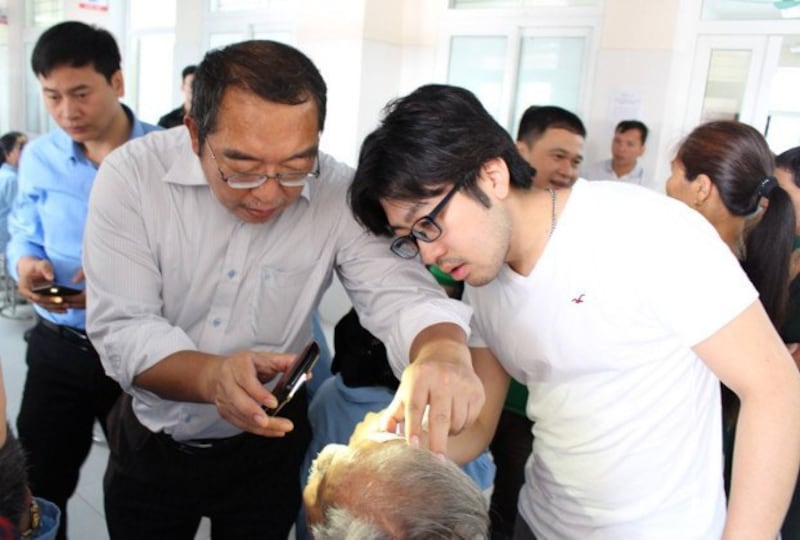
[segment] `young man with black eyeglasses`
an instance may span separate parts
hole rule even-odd
[[[466,282],[465,297],[474,310],[470,340],[474,367],[485,386],[486,404],[477,421],[448,444],[449,456],[464,460],[478,455],[491,437],[512,376],[528,387],[527,415],[533,422],[534,439],[519,500],[514,540],[652,539],[776,538],[792,492],[800,460],[800,374],[770,322],[750,282],[728,248],[705,220],[658,194],[614,183],[577,180],[571,188],[556,190],[535,188],[530,169],[505,131],[468,90],[444,85],[427,85],[392,103],[381,125],[364,140],[350,195],[355,216],[375,234],[395,233],[395,252],[404,257],[416,256]],[[723,490],[720,380],[736,391],[742,401],[731,494],[727,507]],[[379,426],[391,431],[396,419],[389,410]],[[714,279],[698,279],[697,265]]]
[[[137,538],[192,539],[202,516],[210,517],[214,537],[286,539],[300,504],[299,469],[310,437],[304,388],[273,418],[261,408],[276,406],[266,382],[287,369],[296,353],[311,339],[311,315],[336,271],[366,327],[387,344],[398,377],[411,357],[394,404],[399,416],[406,416],[409,441],[420,438],[423,409],[430,402],[431,449],[444,453],[448,432],[456,432],[474,420],[483,402],[483,389],[472,367],[465,339],[470,308],[447,298],[424,268],[412,261],[398,261],[385,241],[363,231],[347,209],[346,193],[353,171],[318,149],[325,118],[326,86],[312,61],[292,47],[269,41],[249,41],[209,52],[196,70],[192,103],[185,130],[167,130],[120,149],[103,164],[92,196],[85,242],[85,265],[89,292],[88,329],[108,373],[130,394],[111,414],[111,457],[104,484],[106,516],[112,539]],[[449,385],[432,384],[445,378]]]

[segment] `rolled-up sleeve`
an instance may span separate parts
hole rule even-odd
[[[135,376],[149,368],[165,357],[180,350],[196,350],[195,344],[183,330],[171,324],[162,316],[161,273],[152,250],[148,245],[148,237],[142,217],[142,199],[136,186],[142,186],[131,177],[126,178],[116,166],[113,153],[104,162],[99,170],[91,197],[84,240],[83,263],[87,279],[87,331],[92,342],[98,351],[107,374],[119,382],[125,391],[131,388]],[[128,175],[133,175],[134,169],[128,168]]]
[[[390,252],[388,239],[374,236],[360,229],[359,234],[339,251],[337,258],[339,276],[357,311],[361,322],[368,330],[384,342],[392,369],[398,378],[409,363],[411,345],[418,334],[424,329],[435,324],[450,323],[458,325],[468,338],[470,330],[471,307],[458,300],[449,299],[427,269],[417,260],[403,260]],[[354,222],[349,227],[361,228]]]

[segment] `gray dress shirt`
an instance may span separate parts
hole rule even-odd
[[[178,440],[233,436],[240,430],[221,418],[214,405],[165,400],[132,384],[135,377],[169,355],[187,349],[222,355],[241,350],[298,352],[311,337],[311,315],[336,271],[366,327],[386,343],[393,369],[398,374],[408,362],[410,344],[420,330],[437,322],[454,322],[468,332],[471,308],[448,298],[419,261],[404,261],[390,253],[387,239],[369,235],[353,218],[345,198],[353,170],[327,155],[320,154],[321,177],[308,182],[300,198],[267,223],[244,223],[218,201],[208,186],[186,129],[174,129],[152,134],[120,147],[103,161],[92,192],[84,243],[84,267],[87,277],[87,329],[108,374],[134,395],[133,406],[139,420],[153,432],[165,431]]]

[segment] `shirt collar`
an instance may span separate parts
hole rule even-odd
[[[62,128],[56,127],[53,135],[56,146],[60,148],[66,153],[69,160],[74,163],[88,161],[80,144],[72,139]],[[146,133],[144,126],[133,113],[131,109],[123,103],[120,103],[132,127],[128,140],[142,136]]]

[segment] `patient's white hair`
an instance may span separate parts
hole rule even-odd
[[[489,517],[485,499],[473,481],[454,463],[441,460],[427,450],[413,448],[403,444],[383,444],[368,451],[361,450],[351,453],[349,466],[352,470],[332,493],[331,500],[320,500],[323,520],[310,527],[314,540],[483,540],[488,538]]]

